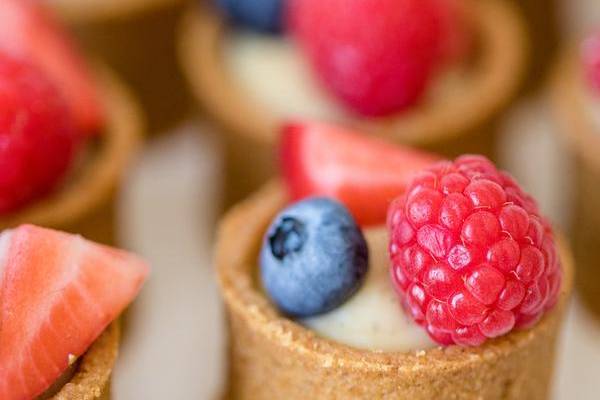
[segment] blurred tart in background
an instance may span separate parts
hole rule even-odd
[[[175,54],[175,26],[187,0],[44,0],[75,34],[86,50],[94,56],[100,58],[117,71],[134,90],[147,114],[151,133],[156,133],[169,127],[181,120],[187,113],[189,101],[184,82],[178,71]]]
[[[527,65],[525,54],[527,46],[523,23],[517,11],[506,1],[471,2],[462,0],[394,1],[383,0],[366,3],[369,10],[349,10],[335,2],[321,2],[309,0],[284,1],[244,2],[218,1],[222,13],[208,6],[191,8],[182,22],[179,34],[179,53],[185,74],[198,101],[223,129],[227,161],[228,203],[244,196],[273,174],[273,145],[278,142],[280,124],[284,119],[305,117],[354,126],[369,134],[393,141],[433,149],[450,156],[472,151],[494,156],[494,123],[503,108],[518,91]],[[224,14],[237,25],[230,29]],[[361,16],[366,13],[371,16],[367,25]],[[419,21],[419,24],[406,24],[405,20]],[[378,24],[372,23],[373,15],[377,16]],[[280,35],[282,29],[290,35]]]
[[[525,87],[528,92],[534,91],[542,86],[546,82],[540,77],[545,77],[550,72],[549,68],[556,56],[560,47],[560,41],[564,26],[564,16],[563,3],[575,3],[574,1],[566,0],[507,0],[517,7],[522,14],[526,22],[526,27],[527,35],[531,44],[529,48],[529,66],[525,81]]]
[[[600,35],[596,33],[581,42],[580,46],[564,50],[554,70],[551,90],[553,111],[567,150],[577,161],[577,170],[576,189],[573,195],[575,204],[571,226],[575,256],[579,267],[576,277],[577,288],[584,301],[596,314],[600,314],[600,275],[597,270],[600,260],[600,213],[598,206],[600,199],[600,189],[598,183],[600,179]]]
[[[42,7],[26,1],[5,0],[0,5],[0,136],[2,140],[0,184],[0,229],[27,223],[56,228],[82,234],[101,242],[114,241],[114,199],[122,177],[138,146],[142,131],[142,123],[139,109],[125,88],[109,70],[101,66],[90,69],[71,43],[67,35]]]

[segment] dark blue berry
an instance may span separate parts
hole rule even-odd
[[[360,286],[366,274],[368,266],[368,248],[363,234],[350,214],[344,206],[328,198],[310,198],[291,205],[283,211],[274,219],[265,236],[260,256],[261,279],[267,293],[280,310],[286,314],[297,317],[307,317],[327,312],[344,303]]]
[[[282,27],[282,18],[284,3],[285,0],[217,0],[217,5],[236,23],[259,31],[276,33],[281,31]]]

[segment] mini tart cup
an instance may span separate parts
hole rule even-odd
[[[280,315],[256,286],[255,278],[258,254],[263,235],[273,217],[285,204],[287,199],[279,182],[268,185],[244,202],[232,209],[221,224],[216,246],[216,261],[220,286],[226,305],[230,324],[229,381],[229,394],[232,399],[328,399],[334,398],[373,399],[377,398],[396,399],[547,399],[551,387],[557,337],[572,284],[573,265],[568,250],[563,248],[564,279],[561,298],[557,306],[530,330],[513,332],[476,348],[463,348],[454,346],[401,353],[360,350],[319,337],[315,333]]]
[[[97,77],[107,117],[105,129],[98,138],[94,139],[97,143],[90,144],[91,149],[81,164],[74,167],[75,171],[70,179],[52,193],[16,212],[0,218],[0,230],[28,223],[63,230],[79,234],[96,241],[106,243],[113,243],[115,236],[115,197],[126,169],[133,158],[140,144],[143,128],[142,115],[136,103],[128,91],[114,75],[107,69],[99,66]]]
[[[562,53],[552,76],[551,95],[552,110],[559,126],[558,130],[567,145],[568,149],[576,161],[576,175],[574,197],[573,217],[571,228],[574,246],[574,252],[578,267],[578,273],[576,277],[576,287],[583,300],[596,315],[600,316],[600,258],[600,184],[600,117],[596,123],[590,114],[588,102],[594,93],[588,93],[578,52],[573,48]],[[600,105],[594,105],[597,109],[600,115]]]
[[[547,81],[539,78],[546,76],[549,68],[555,58],[559,45],[560,37],[559,5],[566,0],[508,0],[520,9],[527,23],[527,33],[531,43],[530,50],[530,66],[525,84],[528,93],[543,86]]]
[[[81,358],[76,372],[69,382],[64,385],[61,390],[50,399],[54,400],[106,400],[110,399],[110,377],[118,354],[120,339],[120,322],[117,320],[110,325]]]
[[[189,102],[185,84],[179,73],[175,55],[175,26],[187,0],[46,0],[59,16],[73,30],[76,37],[90,54],[102,59],[119,73],[131,86],[136,93],[148,117],[150,132],[155,133],[169,128],[186,115]]]
[[[526,69],[526,36],[523,22],[515,8],[504,0],[474,1],[471,6],[482,49],[472,73],[470,84],[450,98],[415,107],[400,114],[396,117],[369,119],[360,118],[347,120],[346,124],[387,140],[424,147],[453,157],[466,152],[493,155],[495,123],[500,112],[517,92]],[[277,141],[282,120],[252,98],[236,81],[224,64],[221,50],[227,31],[224,21],[206,7],[192,7],[181,22],[179,34],[179,56],[185,75],[189,81],[192,93],[224,130],[228,186],[233,191],[226,196],[230,203],[247,195],[274,174],[273,148]]]

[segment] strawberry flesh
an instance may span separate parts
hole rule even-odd
[[[68,369],[70,356],[81,356],[104,330],[136,296],[148,272],[148,268],[144,262],[132,254],[93,243],[77,236],[29,225],[25,225],[13,230],[6,231],[0,235],[0,349],[0,398],[4,400],[18,400],[35,398],[51,386]]]
[[[333,197],[345,205],[361,225],[373,225],[385,223],[388,205],[394,198],[403,193],[412,175],[438,159],[433,155],[406,147],[391,145],[382,141],[336,127],[317,123],[293,123],[286,126],[283,130],[280,152],[281,168],[289,194],[295,200],[316,195]]]

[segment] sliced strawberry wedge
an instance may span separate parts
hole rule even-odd
[[[103,331],[123,310],[137,294],[148,272],[146,264],[134,255],[90,242],[80,237],[29,225],[25,225],[13,230],[6,231],[0,235],[0,399],[7,400],[33,399],[50,387],[68,367],[70,356],[81,356]]]
[[[95,83],[88,68],[83,59],[77,52],[67,33],[37,1],[27,0],[0,0],[0,49],[5,52],[30,61],[45,71],[48,75],[61,90],[74,115],[78,128],[84,133],[92,134],[99,132],[104,120],[104,113]]]
[[[289,193],[294,200],[315,195],[321,195],[335,198],[346,205],[361,225],[372,225],[384,223],[388,206],[392,200],[404,191],[412,175],[437,160],[436,156],[410,148],[388,144],[382,141],[336,127],[317,123],[293,123],[287,125],[283,130],[280,148],[280,160],[283,174]]]

